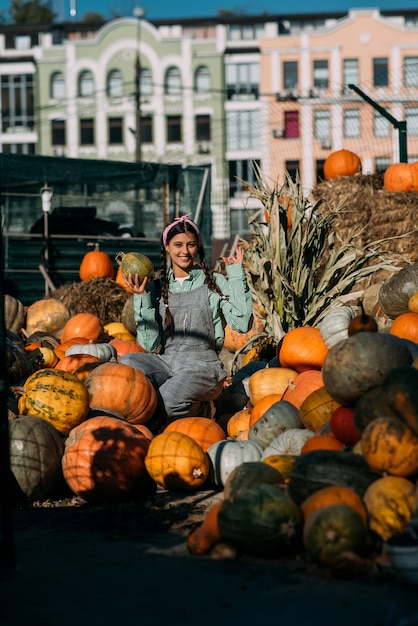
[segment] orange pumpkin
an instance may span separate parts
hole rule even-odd
[[[297,371],[291,368],[279,367],[268,367],[255,371],[250,377],[248,381],[249,395],[251,403],[254,407],[261,398],[272,394],[283,395],[291,382],[298,376]]]
[[[299,409],[304,401],[309,395],[311,393],[317,389],[324,386],[324,383],[321,370],[305,370],[297,375],[290,383],[286,391],[284,392],[283,399],[291,403]]]
[[[301,505],[302,512],[305,520],[306,521],[311,514],[318,509],[327,506],[337,504],[344,504],[353,507],[360,515],[366,528],[368,521],[367,511],[363,502],[359,495],[355,491],[348,487],[342,486],[327,486],[316,491],[303,501]]]
[[[264,322],[258,315],[254,313],[251,329],[246,333],[242,333],[234,330],[228,325],[225,326],[224,333],[225,334],[223,346],[226,350],[233,353],[242,348],[248,343],[251,338],[263,332],[264,332]]]
[[[334,411],[341,405],[329,395],[329,394],[323,385],[309,394],[301,404],[300,409],[301,421],[305,427],[315,432],[329,422],[330,419]]]
[[[279,361],[282,367],[288,367],[300,372],[307,370],[318,369],[322,368],[326,356],[328,352],[328,348],[323,340],[319,329],[308,326],[301,327],[292,329],[287,332],[282,339],[278,355]]]
[[[65,449],[62,461],[63,475],[70,489],[77,495],[90,502],[106,502],[147,495],[154,487],[145,466],[145,458],[149,445],[149,440],[135,426],[115,417],[105,416],[96,416],[87,420],[71,431],[65,442]]]
[[[226,434],[219,424],[210,418],[202,417],[183,417],[170,422],[165,428],[163,432],[178,432],[186,434],[196,441],[206,453],[207,450],[212,444],[227,439]]]
[[[62,360],[66,355],[67,349],[76,344],[86,345],[90,343],[89,339],[85,337],[75,337],[63,342],[54,348],[54,350],[59,359]]]
[[[116,283],[122,287],[127,291],[130,293],[134,293],[130,286],[127,284],[123,277],[122,269],[119,265],[116,272],[115,281]]]
[[[65,325],[71,317],[70,312],[66,306],[60,301],[54,298],[44,298],[33,303],[27,308],[26,317],[26,334],[29,336],[38,331],[50,333],[59,336]]]
[[[331,434],[323,434],[312,437],[306,441],[301,450],[301,454],[305,454],[314,450],[341,450],[344,448],[344,444],[339,441]]]
[[[414,164],[404,163],[396,163],[389,165],[385,172],[383,182],[383,186],[385,190],[393,192],[399,192],[414,191],[418,190],[418,168],[412,166]]]
[[[186,544],[189,552],[192,554],[200,555],[207,554],[212,550],[214,546],[221,542],[221,538],[218,521],[218,514],[223,502],[220,501],[210,507],[206,514],[202,523],[195,528],[189,533]]]
[[[398,337],[409,340],[415,343],[418,343],[418,312],[414,312],[410,311],[399,315],[394,319],[389,330],[389,333]]]
[[[201,487],[208,477],[210,468],[208,456],[198,443],[186,434],[178,432],[164,432],[155,436],[150,443],[145,462],[148,472],[156,483],[166,489],[177,491],[188,491]]]
[[[227,433],[229,437],[233,438],[237,438],[240,433],[249,430],[249,423],[252,411],[251,408],[245,408],[233,414],[228,420],[227,425]]]
[[[99,340],[103,332],[103,325],[99,317],[91,313],[78,313],[70,318],[63,328],[61,336],[61,341],[62,343],[77,337],[82,337],[94,342]]]
[[[328,156],[324,163],[324,176],[326,180],[334,179],[340,176],[351,176],[357,173],[361,170],[361,158],[356,154],[346,149],[342,149],[333,152]]]
[[[408,301],[408,310],[414,313],[418,313],[418,292],[417,292],[410,297]]]
[[[109,344],[114,346],[116,350],[118,359],[124,354],[132,352],[140,352],[145,353],[146,351],[138,343],[128,340],[115,338],[111,340],[110,339]]]
[[[86,387],[90,396],[90,405],[93,407],[113,410],[124,416],[127,421],[134,424],[148,422],[153,415],[157,405],[156,391],[150,381],[143,372],[128,365],[117,362],[105,362],[91,371],[85,382]]]
[[[88,363],[94,363],[98,364],[102,363],[101,359],[95,356],[87,354],[77,354],[65,356],[55,365],[55,369],[65,371],[70,373],[74,373],[81,365]]]
[[[108,277],[113,278],[115,274],[115,269],[109,255],[99,249],[99,243],[87,244],[88,245],[94,245],[94,249],[86,254],[83,258],[79,268],[79,274],[81,281],[85,281],[100,277]]]

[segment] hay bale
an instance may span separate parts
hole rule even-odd
[[[313,201],[324,200],[322,210],[330,210],[338,206],[344,207],[335,224],[337,233],[343,241],[348,241],[357,232],[354,243],[362,247],[376,242],[376,248],[399,259],[399,266],[418,262],[418,192],[395,193],[383,189],[383,173],[371,175],[357,174],[353,176],[341,177],[332,180],[320,182],[312,191]],[[364,281],[362,288],[390,277],[390,272],[380,270]]]
[[[51,293],[50,296],[63,302],[70,311],[72,315],[85,312],[91,313],[99,317],[104,325],[113,322],[120,322],[124,306],[126,302],[131,296],[131,294],[109,277],[99,277],[91,280],[69,284],[59,288]]]

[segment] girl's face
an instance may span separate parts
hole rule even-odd
[[[198,254],[198,244],[196,236],[192,233],[187,232],[173,236],[166,246],[166,250],[170,256],[173,272],[176,277],[182,277],[187,275],[192,267]]]

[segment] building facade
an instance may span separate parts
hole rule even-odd
[[[418,160],[418,11],[359,10],[329,14],[238,16],[229,15],[212,18],[149,21],[142,18],[121,18],[102,24],[59,24],[52,28],[0,26],[0,71],[1,99],[0,150],[4,152],[121,161],[142,161],[188,165],[211,164],[212,177],[211,195],[213,238],[224,239],[248,231],[247,210],[253,208],[245,185],[254,181],[254,163],[273,181],[285,182],[285,172],[300,179],[307,192],[321,178],[324,159],[331,151],[346,147],[360,155],[365,173],[384,170],[389,163],[399,160],[399,133],[371,100],[397,120],[407,120],[408,159]]]

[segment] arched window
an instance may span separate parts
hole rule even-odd
[[[94,81],[92,72],[89,70],[85,70],[80,73],[78,83],[78,95],[81,97],[90,97],[94,95]]]
[[[209,67],[205,66],[201,66],[197,68],[195,74],[194,87],[195,93],[209,93],[211,86]]]
[[[140,77],[140,93],[144,96],[148,96],[153,94],[152,74],[150,68],[141,68]]]
[[[61,99],[65,97],[66,93],[64,74],[59,71],[55,72],[51,75],[50,88],[50,97],[53,99]]]
[[[164,89],[166,95],[181,95],[181,76],[179,68],[172,66],[167,69],[165,78]]]
[[[120,70],[114,69],[108,73],[107,80],[107,93],[109,97],[121,97],[123,94],[123,83],[122,74]]]

